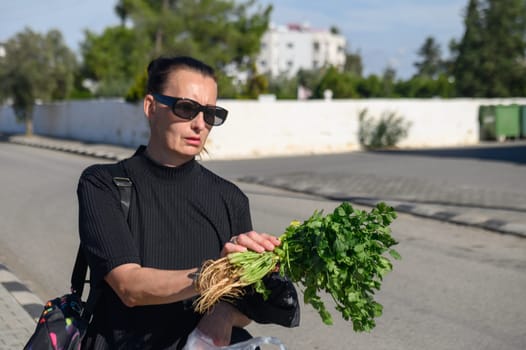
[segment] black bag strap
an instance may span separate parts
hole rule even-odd
[[[112,176],[113,183],[117,186],[120,196],[120,203],[125,218],[128,219],[128,215],[131,201],[131,195],[133,184],[131,180],[128,176],[125,168],[122,162],[110,165],[108,168]],[[89,282],[86,278],[88,267],[88,265],[80,243],[79,245],[76,258],[71,278],[71,292],[78,295],[81,299],[85,283]],[[91,288],[83,311],[82,316],[88,319],[90,318],[101,292],[101,288]]]

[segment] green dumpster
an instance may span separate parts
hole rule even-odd
[[[497,140],[502,141],[508,138],[518,139],[520,136],[520,105],[497,105],[495,110],[496,114],[496,132]]]
[[[490,105],[486,106],[483,105],[479,107],[479,138],[481,141],[496,140],[496,127],[495,122],[496,118],[495,113],[495,106]]]
[[[498,105],[494,106],[480,106],[479,110],[480,140],[494,140],[503,141],[510,138],[516,139],[520,137],[521,133],[521,107],[518,105]]]
[[[526,105],[522,105],[521,108],[521,127],[520,131],[521,135],[521,138],[526,138]]]

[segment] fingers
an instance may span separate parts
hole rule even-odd
[[[237,236],[233,236],[223,247],[223,248],[221,252],[221,257],[225,256],[231,253],[239,252],[243,252],[247,250],[247,248],[246,247],[239,244]]]
[[[236,252],[243,252],[247,250],[247,248],[243,246],[238,244],[237,241],[228,241],[224,246],[221,255],[222,256],[228,255],[228,254]]]
[[[232,237],[228,244],[236,246],[240,249],[235,251],[243,251],[247,249],[255,251],[261,253],[265,251],[271,251],[280,244],[279,239],[274,236],[264,233],[259,233],[255,231],[251,231],[249,232],[240,234]]]

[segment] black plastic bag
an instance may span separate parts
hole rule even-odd
[[[266,299],[251,286],[247,287],[242,298],[235,300],[229,302],[235,306],[238,310],[257,323],[266,324],[276,324],[290,328],[299,326],[300,320],[300,309],[297,292],[292,282],[287,278],[282,276],[278,273],[274,272],[264,278],[263,282],[270,293],[269,297]]]

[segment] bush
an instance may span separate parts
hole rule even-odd
[[[94,94],[96,97],[111,98],[121,97],[125,95],[129,88],[132,82],[124,79],[117,79],[113,80],[108,80],[100,81],[98,86]]]
[[[378,149],[395,147],[398,142],[404,138],[407,137],[411,123],[403,120],[405,119],[401,116],[397,116],[395,112],[387,111],[382,113],[382,116],[377,121],[375,118],[368,116],[368,111],[365,109],[359,112],[359,143],[366,149]]]
[[[147,86],[147,71],[145,70],[140,73],[136,75],[133,83],[128,89],[124,97],[126,101],[132,103],[136,103],[142,100],[146,94]]]

